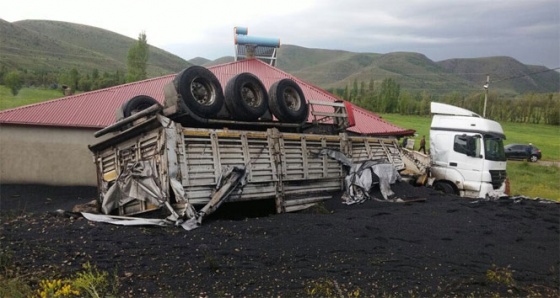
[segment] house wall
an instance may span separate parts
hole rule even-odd
[[[0,184],[27,184],[32,183],[62,186],[96,186],[96,170],[93,160],[93,156],[87,146],[98,141],[93,135],[95,130],[87,129],[8,125],[2,124],[0,128]]]

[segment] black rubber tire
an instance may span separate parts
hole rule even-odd
[[[275,117],[282,122],[299,123],[306,121],[308,118],[309,109],[303,93],[301,89],[297,83],[290,79],[282,79],[271,86],[269,90],[270,102],[270,108]]]
[[[528,160],[531,162],[537,162],[538,160],[538,159],[537,155],[531,155]]]
[[[228,81],[225,90],[225,98],[226,106],[234,120],[249,121],[256,120],[262,116],[268,111],[269,104],[269,100],[266,88],[258,78],[252,74],[248,73],[240,73]]]
[[[154,105],[155,104],[161,106],[161,105],[158,101],[151,97],[146,95],[139,95],[130,99],[123,104],[120,109],[117,113],[117,121],[128,117],[142,110],[144,110]]]
[[[181,96],[184,103],[192,112],[200,117],[207,118],[212,118],[220,111],[224,103],[224,94],[220,82],[212,72],[205,68],[200,66],[192,66],[185,69],[176,75],[173,82],[177,91]]]
[[[448,183],[444,182],[436,182],[433,188],[438,191],[442,192],[446,194],[457,194],[453,186]]]

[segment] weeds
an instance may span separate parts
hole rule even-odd
[[[318,280],[313,280],[307,283],[305,287],[305,291],[307,295],[314,297],[340,297],[357,298],[362,296],[362,292],[359,288],[349,289],[343,286],[339,285],[336,280],[324,279],[320,279]]]
[[[218,260],[214,254],[207,248],[205,246],[203,247],[202,247],[201,251],[204,257],[204,261],[208,264],[209,268],[214,271],[219,269],[220,265]]]
[[[115,296],[117,295],[118,287],[118,281],[116,273],[111,281],[108,272],[104,271],[100,271],[88,262],[82,265],[83,270],[77,273],[71,278],[65,280],[57,279],[50,280],[46,279],[42,280],[39,285],[39,288],[36,292],[39,297],[90,297],[95,298]]]
[[[0,248],[0,297],[28,297],[32,295],[32,290],[19,274],[18,269],[14,264],[13,260],[13,256],[11,252]]]
[[[72,287],[72,285],[67,281],[63,281],[59,279],[52,280],[42,280],[39,285],[39,289],[37,291],[37,295],[42,298],[59,297],[71,297],[80,295],[80,291]]]
[[[93,266],[88,262],[83,265],[83,271],[76,273],[75,277],[71,280],[71,284],[76,288],[86,292],[90,297],[105,297],[109,294],[110,290],[109,286],[110,286],[109,276],[108,272],[104,271],[100,271],[94,266]],[[117,282],[118,281],[115,277],[114,281]]]
[[[29,278],[19,273],[19,269],[14,262],[12,252],[0,248],[0,297],[73,297],[91,297],[95,298],[117,296],[119,285],[116,272],[111,278],[107,272],[99,270],[88,262],[82,266],[83,270],[76,273],[71,278],[65,279],[43,279],[39,282],[37,290],[33,291],[29,284]]]
[[[486,271],[486,279],[491,282],[503,284],[509,287],[515,286],[515,281],[513,277],[513,272],[510,268],[510,265],[505,268],[501,267],[497,267],[494,263],[491,268]]]

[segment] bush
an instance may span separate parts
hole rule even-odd
[[[12,71],[5,74],[3,80],[4,78],[4,84],[10,89],[12,94],[16,96],[23,87],[23,79],[19,73],[20,72]]]

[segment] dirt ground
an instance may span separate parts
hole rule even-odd
[[[496,201],[476,201],[439,194],[427,188],[416,188],[400,182],[392,188],[402,198],[426,198],[426,202],[390,203],[370,200],[358,205],[344,205],[336,197],[319,207],[297,213],[273,214],[269,202],[257,202],[225,204],[198,229],[186,231],[178,227],[129,227],[90,222],[82,218],[60,216],[50,212],[58,209],[71,210],[73,205],[89,201],[97,195],[94,188],[60,188],[32,185],[1,185],[0,190],[1,231],[0,242],[2,251],[12,253],[17,267],[35,289],[39,278],[69,276],[78,271],[88,261],[99,269],[116,274],[119,279],[119,297],[315,297],[332,296],[341,297],[460,296],[535,296],[558,297],[560,284],[560,204],[518,199],[503,199]]]

